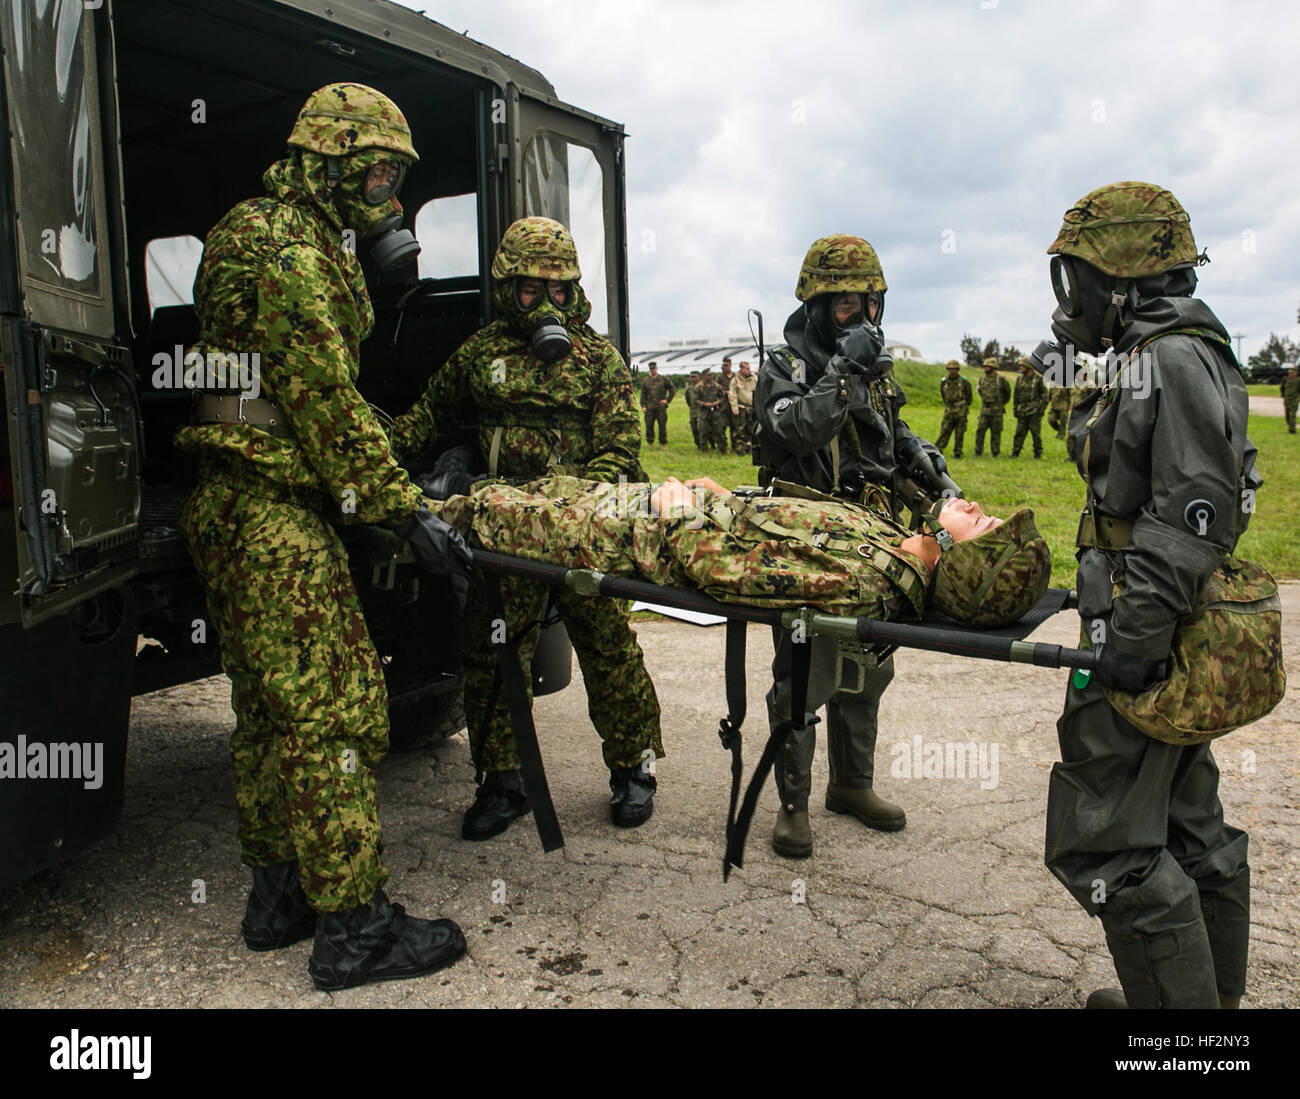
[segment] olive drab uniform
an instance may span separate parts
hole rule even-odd
[[[667,445],[667,405],[671,403],[676,393],[676,387],[670,379],[662,375],[647,373],[641,384],[640,402],[645,418],[646,442],[654,443],[654,428],[657,423],[660,444]]]
[[[563,320],[572,348],[559,362],[544,362],[530,345],[511,292],[512,270],[502,258],[517,247],[525,254],[545,247],[545,234],[565,229],[547,218],[526,218],[509,228],[493,265],[493,295],[500,317],[466,340],[434,375],[423,397],[394,423],[393,444],[404,456],[416,456],[438,441],[458,440],[470,429],[492,475],[520,482],[546,474],[582,476],[604,481],[641,480],[639,427],[630,373],[616,349],[586,324],[591,307],[577,282],[576,257],[570,271],[540,269],[540,277],[573,279],[574,300]],[[557,591],[554,599],[582,668],[590,717],[602,740],[605,763],[611,769],[640,767],[647,748],[662,757],[658,701],[623,602]],[[470,614],[473,647],[466,672],[466,717],[477,767],[482,772],[517,771],[518,761],[504,697],[489,714],[497,658],[486,605]],[[547,590],[537,583],[504,576],[501,581],[508,637],[522,637],[518,652],[524,669],[529,667]]]
[[[728,394],[732,417],[733,427],[734,451],[738,454],[750,454],[753,442],[754,426],[753,402],[757,376],[751,373],[747,376],[737,373],[732,379]]]
[[[1297,407],[1300,403],[1300,376],[1293,367],[1285,375],[1280,387],[1280,391],[1284,404],[1284,413],[1289,433],[1296,434]]]
[[[1012,457],[1019,457],[1027,433],[1032,437],[1034,458],[1042,458],[1041,422],[1047,403],[1047,391],[1043,379],[1031,370],[1027,376],[1022,370],[1015,383],[1013,402],[1013,411],[1017,421],[1017,426],[1013,441]]]
[[[899,446],[915,436],[898,414],[907,400],[892,373],[892,360],[882,350],[868,377],[849,372],[838,355],[829,355],[815,333],[806,305],[819,295],[839,291],[883,294],[887,287],[873,248],[859,237],[840,235],[816,240],[804,260],[795,295],[804,304],[789,316],[784,331],[786,345],[767,355],[759,371],[754,402],[759,425],[757,441],[763,479],[776,478],[870,503],[897,520],[901,510],[894,490],[900,474]],[[879,701],[894,674],[892,655],[866,671],[861,691],[835,693],[833,670],[839,662],[834,646],[817,637],[813,649],[814,675],[806,705],[811,712],[827,705],[827,741],[832,787],[864,790],[873,788]],[[813,727],[794,729],[774,767],[774,778],[786,812],[806,812],[811,786],[811,762],[816,744]],[[774,630],[773,687],[766,698],[772,727],[788,719],[793,691],[789,634]],[[902,815],[892,827],[903,827]]]
[[[727,452],[726,434],[729,417],[727,410],[727,394],[710,372],[705,370],[696,389],[696,407],[700,424],[700,437],[702,448],[707,451],[716,447],[722,454]]]
[[[1225,327],[1204,303],[1189,295],[1157,296],[1148,288],[1139,304],[1125,303],[1114,345],[1119,356],[1141,352],[1148,388],[1118,384],[1079,391],[1069,427],[1089,501],[1079,533],[1077,589],[1083,645],[1112,645],[1135,660],[1167,659],[1178,622],[1249,521],[1242,494],[1259,488],[1255,448],[1247,436],[1248,399]],[[1249,932],[1249,875],[1246,833],[1226,825],[1218,793],[1219,772],[1208,744],[1178,746],[1156,741],[1125,721],[1108,702],[1097,672],[1072,674],[1058,730],[1061,758],[1050,775],[1045,864],[1089,914],[1100,916],[1129,1007],[1212,1007],[1237,1000],[1244,990]],[[1173,196],[1149,184],[1125,183],[1099,188],[1070,210],[1050,253],[1079,257],[1113,280],[1182,276],[1197,258],[1186,214]]]
[[[737,422],[731,406],[730,395],[732,384],[736,375],[730,367],[730,361],[724,362],[716,381],[722,395],[722,401],[719,407],[724,427],[724,452],[728,450],[726,433],[730,433],[729,449],[735,452],[737,436],[736,432]]]
[[[361,344],[375,319],[359,262],[343,241],[344,223],[331,197],[324,157],[299,148],[266,170],[266,195],[236,205],[208,234],[195,286],[201,353],[255,353],[259,358],[263,427],[219,418],[179,430],[176,447],[198,459],[198,484],[182,510],[181,525],[220,637],[223,667],[231,679],[236,726],[230,740],[242,859],[254,869],[297,860],[306,900],[320,913],[367,905],[386,881],[373,769],[388,748],[387,698],[382,670],[368,634],[344,549],[331,523],[351,510],[359,521],[396,528],[424,499],[390,454],[388,438],[355,388]],[[392,103],[371,89],[348,83],[321,90],[339,96],[338,110],[388,110]],[[410,133],[393,106],[391,133]],[[306,107],[290,143],[300,141]]]
[[[969,381],[958,375],[943,378],[940,383],[940,393],[944,408],[940,433],[934,444],[941,452],[951,437],[953,441],[953,454],[957,459],[962,456],[964,434],[967,426],[968,412],[973,396],[972,388]]]
[[[989,432],[990,450],[994,457],[999,456],[1005,406],[1011,397],[1010,386],[1006,379],[996,372],[991,374],[985,373],[978,382],[977,389],[981,404],[976,431],[975,456],[983,455],[985,434]]]
[[[698,404],[697,400],[698,384],[700,376],[697,371],[692,371],[689,376],[684,386],[685,392],[684,399],[688,410],[690,427],[695,445],[697,449],[704,450],[701,438]]]

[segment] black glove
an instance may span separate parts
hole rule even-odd
[[[456,529],[426,509],[420,508],[411,514],[397,529],[397,534],[408,541],[420,566],[430,573],[449,575],[464,575],[473,563],[473,555],[460,534]]]
[[[856,374],[866,374],[874,372],[876,361],[883,348],[883,334],[879,328],[868,324],[861,324],[845,329],[836,341],[837,356],[841,361],[842,367]]]
[[[1103,686],[1138,694],[1167,677],[1167,660],[1152,661],[1125,653],[1113,645],[1103,645],[1096,649],[1097,657],[1094,674]]]
[[[904,440],[898,447],[897,455],[923,492],[935,500],[947,497],[962,497],[963,492],[947,473],[947,463],[941,454],[928,452],[919,438],[913,436]]]

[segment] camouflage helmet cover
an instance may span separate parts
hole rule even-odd
[[[346,156],[368,149],[385,149],[406,157],[412,162],[418,161],[409,126],[402,112],[390,98],[375,89],[359,83],[336,83],[320,88],[309,97],[300,111],[287,144],[328,156]]]
[[[999,526],[974,539],[957,543],[942,554],[935,572],[932,600],[939,609],[951,617],[971,626],[994,627],[1015,623],[1036,605],[1048,587],[1051,571],[1051,550],[1036,528],[1032,509],[1025,508],[1016,512]]]
[[[1057,237],[1047,249],[1048,254],[1074,255],[1113,277],[1145,277],[1199,262],[1187,212],[1170,192],[1150,183],[1124,181],[1100,187],[1081,198],[1065,215]]]
[[[531,277],[550,280],[579,280],[581,276],[575,244],[569,230],[557,221],[543,217],[526,217],[516,221],[505,231],[491,266],[491,277],[495,280],[506,280],[518,277]]]
[[[999,364],[997,359],[993,357],[986,357],[983,361],[983,368],[987,369],[991,367],[995,369],[997,368]]]
[[[960,363],[956,360],[949,360],[946,365],[946,369],[951,369],[955,368],[960,369]]]
[[[836,234],[820,238],[811,245],[802,264],[795,291],[798,300],[805,303],[822,293],[859,293],[884,292],[887,287],[879,259],[873,247],[862,238],[846,234]]]

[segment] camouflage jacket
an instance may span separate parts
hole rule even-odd
[[[684,400],[688,409],[694,409],[696,405],[698,379],[692,380],[688,378],[684,384]]]
[[[1101,389],[1077,390],[1069,427],[1079,470],[1091,487],[1099,514],[1133,521],[1130,547],[1109,551],[1081,547],[1076,585],[1085,630],[1095,620],[1109,621],[1105,640],[1129,654],[1157,661],[1168,655],[1178,619],[1187,614],[1209,575],[1233,547],[1250,516],[1246,505],[1262,482],[1255,468],[1256,449],[1247,436],[1248,398],[1224,328],[1207,306],[1197,298],[1156,298],[1142,305],[1115,345],[1121,355],[1140,348],[1143,356],[1127,369],[1140,368],[1146,376]],[[1195,516],[1207,519],[1203,533]],[[1122,576],[1122,590],[1111,581]]]
[[[1004,377],[996,373],[991,376],[985,374],[980,378],[977,388],[981,403],[981,412],[994,413],[999,416],[1003,415],[1004,407],[1011,397],[1010,385]]]
[[[699,382],[696,388],[695,401],[695,407],[703,412],[712,412],[721,408],[726,399],[726,394],[715,378],[710,374]]]
[[[659,401],[665,401],[671,404],[676,392],[676,387],[670,379],[663,375],[651,375],[647,374],[642,381],[640,393],[640,404],[642,408],[659,407]]]
[[[617,350],[586,324],[591,306],[576,283],[577,303],[566,324],[573,348],[560,362],[544,362],[534,353],[527,337],[505,319],[495,320],[465,341],[436,373],[419,401],[396,421],[392,433],[394,449],[406,460],[414,459],[438,442],[464,442],[470,433],[492,473],[514,480],[534,478],[548,471],[616,482],[620,476],[640,480],[640,429],[630,372]]]
[[[1017,378],[1014,389],[1013,408],[1014,415],[1018,417],[1028,417],[1041,414],[1047,406],[1047,389],[1042,379],[1037,373],[1031,373],[1027,378],[1022,372]]]
[[[757,380],[757,376],[752,374],[747,378],[742,375],[738,374],[733,377],[728,394],[730,406],[733,413],[738,413],[741,407],[752,408]]]
[[[885,619],[918,617],[923,611],[929,574],[922,560],[899,548],[910,532],[872,510],[844,502],[761,497],[751,500],[700,490],[697,508],[678,517],[659,517],[650,511],[651,484],[600,484],[569,477],[553,477],[520,486],[489,484],[437,506],[441,515],[482,548],[526,558],[646,580],[663,586],[697,588],[723,602],[784,608],[812,605],[828,613]]]
[[[1052,409],[1068,411],[1071,406],[1071,388],[1064,386],[1052,386],[1049,391],[1049,405]]]
[[[395,527],[425,499],[393,459],[386,434],[356,389],[361,342],[369,333],[375,319],[358,259],[343,244],[343,226],[336,211],[311,197],[319,191],[289,159],[274,163],[264,176],[268,195],[237,204],[209,233],[195,284],[195,305],[202,331],[196,351],[258,354],[261,395],[280,405],[295,437],[284,439],[243,423],[217,423],[183,427],[177,434],[176,447],[204,460],[233,463],[242,471],[290,490],[324,492],[360,521]]]
[[[954,378],[944,377],[940,383],[940,394],[945,410],[967,413],[973,397],[972,388],[969,381],[961,376]]]
[[[1300,401],[1300,377],[1293,376],[1289,378],[1284,378],[1280,385],[1280,392],[1284,402],[1294,404]]]
[[[903,473],[897,454],[900,447],[915,435],[899,415],[907,399],[892,373],[892,359],[883,351],[877,360],[878,373],[868,379],[842,368],[839,358],[822,353],[805,331],[805,313],[801,306],[788,318],[784,333],[787,343],[767,355],[758,375],[753,408],[759,423],[758,444],[761,461],[772,476],[828,493],[843,491],[847,485],[857,495],[856,481],[883,487],[891,496],[891,508],[897,504],[893,494]],[[920,440],[931,457],[939,453],[928,441]],[[839,485],[834,478],[835,450],[839,457]]]

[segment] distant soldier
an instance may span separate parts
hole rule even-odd
[[[730,430],[731,436],[730,441],[734,450],[736,439],[736,422],[731,408],[729,396],[732,382],[736,376],[732,368],[732,361],[729,357],[725,357],[722,362],[720,375],[717,379],[717,383],[724,396],[721,408],[721,412],[724,423],[724,444],[726,440],[726,432]]]
[[[751,372],[748,361],[742,361],[737,375],[732,379],[728,394],[732,417],[734,449],[735,453],[745,455],[751,452],[754,430],[753,405],[754,392],[757,379]]]
[[[1032,436],[1035,460],[1042,458],[1041,422],[1048,400],[1046,387],[1041,377],[1035,373],[1027,357],[1020,360],[1020,376],[1016,381],[1012,408],[1018,422],[1013,441],[1012,457],[1019,457],[1027,432]]]
[[[951,435],[953,438],[953,458],[962,458],[962,450],[969,409],[973,396],[972,388],[968,380],[961,377],[959,363],[955,360],[950,360],[947,365],[947,376],[940,382],[940,391],[945,411],[942,420],[940,433],[934,445],[942,452]]]
[[[654,428],[657,423],[660,445],[667,445],[666,431],[667,425],[667,406],[675,396],[676,388],[671,380],[658,374],[657,362],[649,362],[648,367],[648,374],[642,383],[640,401],[645,417],[646,438],[648,443],[654,443]]]
[[[707,451],[715,447],[722,453],[727,453],[726,429],[729,418],[726,393],[712,375],[711,368],[705,367],[696,394],[700,420],[701,449]]]
[[[703,450],[700,431],[699,413],[697,395],[698,384],[700,379],[700,371],[690,371],[685,387],[684,399],[688,410],[690,428],[697,449]]]
[[[1284,404],[1284,410],[1289,433],[1296,433],[1297,406],[1300,402],[1300,376],[1297,376],[1297,369],[1295,364],[1285,364],[1284,368],[1285,374],[1280,388]]]
[[[1058,438],[1066,439],[1071,399],[1071,388],[1064,385],[1054,385],[1049,389],[1047,420],[1050,428],[1054,429]]]
[[[1010,384],[997,371],[998,364],[995,358],[990,357],[985,359],[983,364],[985,375],[978,383],[978,393],[982,404],[977,423],[975,453],[977,457],[982,455],[986,430],[990,437],[990,449],[993,457],[999,456],[1005,406],[1011,398]]]

